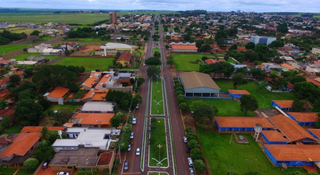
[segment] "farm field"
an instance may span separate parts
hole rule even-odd
[[[17,61],[21,61],[25,60],[30,56],[44,56],[45,58],[50,60],[51,61],[59,57],[59,55],[54,55],[46,56],[42,55],[39,53],[25,53],[20,55],[19,55],[12,58],[10,59],[16,59]]]
[[[27,48],[31,46],[30,44],[13,44],[9,45],[0,45],[0,56],[4,54],[8,54],[8,53],[16,51],[21,50],[24,48]]]
[[[66,57],[54,64],[59,65],[71,66],[69,65],[78,66],[82,67],[81,66],[85,67],[85,70],[88,71],[97,70],[95,69],[104,70],[108,70],[109,66],[113,64],[113,58],[97,57]]]
[[[201,58],[204,56],[213,56],[209,54],[173,54],[173,56],[175,67],[178,71],[199,71],[200,65],[204,63],[201,62]]]
[[[161,79],[159,77],[157,80],[153,80],[152,83],[152,99],[151,114],[164,114],[163,104],[162,83]]]
[[[149,166],[157,166],[157,162],[156,161],[151,158],[153,158],[157,159],[159,162],[159,148],[157,147],[160,143],[161,144],[160,155],[160,160],[163,160],[164,158],[168,158],[167,155],[167,145],[166,140],[165,123],[165,119],[161,118],[157,118],[156,121],[156,125],[155,130],[151,132],[151,138],[149,139],[153,139],[153,143],[149,145],[150,150],[149,153]],[[161,166],[168,166],[168,162],[167,159],[163,161]]]
[[[249,81],[248,84],[239,86],[238,89],[245,90],[247,90],[251,95],[255,96],[258,102],[259,108],[264,109],[268,109],[273,108],[271,105],[271,101],[274,100],[294,100],[295,98],[295,96],[291,93],[275,93],[271,92],[264,88],[259,91],[257,91],[258,85],[258,83],[254,81]],[[215,81],[220,88],[221,90],[221,92],[228,92],[228,89],[234,89],[233,86],[233,82],[230,80],[215,80]]]
[[[303,169],[299,168],[289,168],[281,172],[281,168],[277,167],[274,167],[258,145],[253,139],[251,135],[244,135],[248,140],[250,144],[239,144],[234,140],[234,136],[231,140],[231,144],[229,144],[231,135],[229,134],[219,134],[212,131],[206,132],[198,128],[197,131],[204,153],[206,160],[209,164],[208,167],[211,174],[226,174],[229,172],[234,172],[242,174],[245,174],[249,172],[258,172],[262,175],[280,175],[285,174],[289,172],[296,171],[300,171],[305,173]]]

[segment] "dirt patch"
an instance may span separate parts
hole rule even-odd
[[[86,46],[82,48],[81,49],[79,52],[89,52],[95,50],[93,51],[100,50],[100,46],[88,45],[90,46]]]
[[[82,84],[90,75],[91,72],[85,72],[81,74],[80,75],[78,78],[77,82],[78,84]]]

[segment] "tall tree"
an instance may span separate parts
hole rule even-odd
[[[247,84],[247,81],[242,73],[236,73],[233,77],[233,83],[234,89],[237,89],[238,86],[245,84]]]
[[[245,116],[247,115],[247,111],[249,110],[252,111],[256,111],[254,110],[258,109],[258,103],[255,97],[251,95],[243,95],[240,99],[240,103],[241,111],[244,112]]]
[[[155,79],[159,77],[160,75],[160,69],[156,66],[153,65],[149,67],[147,71],[147,74],[149,78]]]
[[[110,119],[111,126],[117,128],[120,126],[121,122],[121,117],[120,117],[116,115]]]
[[[51,148],[50,142],[45,140],[44,140],[40,142],[38,146],[36,151],[34,151],[33,155],[37,160],[41,162],[43,161],[47,161],[52,159],[55,154],[55,152],[53,148],[52,146]]]
[[[303,110],[304,104],[305,103],[299,100],[294,100],[292,105],[293,111],[298,112],[302,112]]]
[[[43,108],[39,103],[35,103],[35,101],[31,99],[24,99],[20,101],[16,104],[14,116],[16,117],[17,121],[19,121],[21,125],[26,126],[37,126],[41,118],[43,110]]]

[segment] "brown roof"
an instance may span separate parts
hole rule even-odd
[[[107,165],[109,164],[114,153],[115,152],[111,151],[109,152],[101,153],[98,161],[97,165]]]
[[[171,45],[172,49],[175,50],[197,50],[198,48],[194,45]]]
[[[3,89],[5,90],[0,90],[0,97],[3,98],[9,94],[9,90],[7,89]]]
[[[83,96],[81,100],[85,100],[86,99],[91,98],[92,101],[105,101],[105,98],[109,90],[110,89],[106,89],[102,90],[91,90]]]
[[[263,130],[262,133],[269,141],[273,141],[277,142],[282,141],[288,142],[289,140],[286,138],[284,136],[281,132],[274,130]]]
[[[266,118],[262,117],[215,117],[215,122],[216,120],[220,127],[244,127],[251,128],[255,126],[256,124],[260,124],[265,128],[274,128],[274,127]]]
[[[292,70],[296,68],[292,66],[285,63],[284,63],[280,65],[282,66],[280,67],[284,67],[290,70]]]
[[[73,119],[79,119],[79,124],[90,125],[110,125],[110,120],[114,115],[114,113],[76,113]]]
[[[233,90],[229,90],[227,91],[231,94],[238,94],[249,95],[250,93],[246,90],[235,90],[231,89]]]
[[[14,109],[1,109],[0,112],[0,117],[9,117],[13,115],[15,111]]]
[[[276,160],[281,161],[320,161],[320,145],[282,145],[266,144],[265,146]]]
[[[191,89],[195,88],[204,87],[215,89],[221,90],[220,89],[219,87],[209,75],[204,73],[196,72],[192,71],[194,72],[184,72],[180,74],[180,77],[182,81],[185,88],[186,89]]]
[[[309,131],[313,133],[313,134],[319,138],[320,138],[320,129],[308,129]]]
[[[271,100],[274,102],[279,106],[282,108],[291,108],[292,106],[293,100]]]
[[[25,126],[21,131],[21,133],[38,133],[42,131],[43,127],[41,126]],[[64,127],[47,127],[47,129],[51,131],[52,130],[57,130],[55,131],[63,130],[66,128]]]
[[[49,95],[50,97],[59,98],[63,97],[67,92],[68,94],[69,89],[62,87],[58,87],[54,89]]]
[[[298,125],[296,121],[294,121],[291,119],[282,115],[278,115],[276,116],[270,117],[270,120],[290,141],[298,141],[304,139],[308,139],[315,140],[306,130],[299,125]]]
[[[132,54],[128,52],[124,52],[126,53],[121,54],[119,58],[118,57],[117,61],[125,61],[129,62],[132,56]]]
[[[289,114],[299,121],[302,122],[317,122],[319,118],[316,112],[288,112],[288,114]]]
[[[50,165],[70,165],[83,167],[84,166],[96,166],[97,162],[99,157],[98,156],[99,148],[95,147],[86,147],[82,148],[80,147],[76,150],[61,150],[55,154],[54,158],[51,160]]]
[[[6,157],[10,157],[15,155],[24,156],[35,144],[39,139],[40,137],[40,133],[20,133],[13,139],[13,143],[6,149],[0,154],[0,158]]]
[[[315,85],[320,86],[320,83],[308,77],[306,77],[306,81],[309,82],[313,83]]]

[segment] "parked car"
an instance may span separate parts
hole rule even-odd
[[[129,144],[128,147],[128,151],[131,151],[131,144]]]
[[[188,157],[188,162],[189,166],[193,166],[193,162],[191,157]]]
[[[126,172],[129,168],[129,164],[127,160],[124,161],[124,166],[123,168]]]
[[[42,167],[43,169],[48,168],[49,161],[48,163],[47,161],[43,163]]]
[[[136,124],[137,122],[137,118],[135,117],[133,117],[132,122],[132,124]]]
[[[190,150],[186,144],[186,152],[189,153],[190,153]]]
[[[131,132],[130,135],[130,139],[133,139],[134,137],[134,132]]]
[[[69,173],[67,172],[58,172],[57,175],[69,175]]]
[[[140,154],[140,148],[137,148],[136,151],[136,155],[139,156]]]
[[[194,175],[194,171],[192,167],[189,168],[190,175]]]
[[[184,143],[187,143],[188,141],[186,136],[183,136],[183,139]]]
[[[137,110],[139,108],[139,104],[137,104],[136,107]]]

